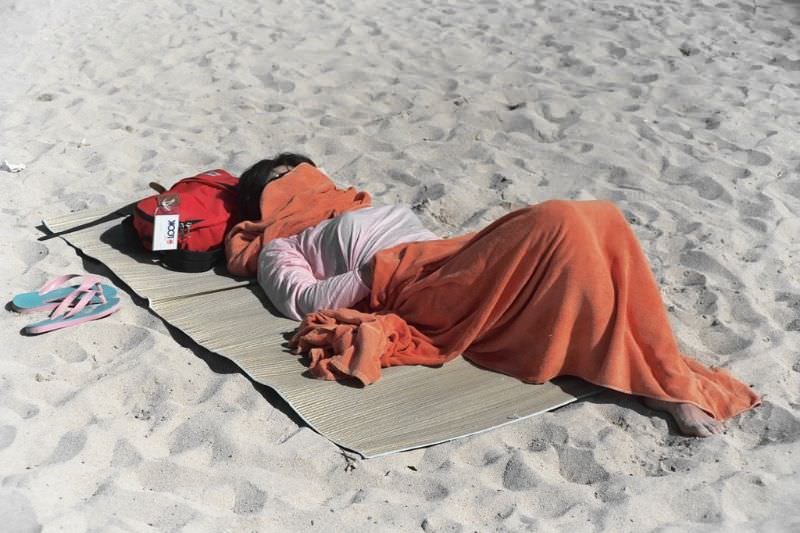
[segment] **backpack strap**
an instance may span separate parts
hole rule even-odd
[[[150,181],[148,185],[152,189],[158,193],[158,194],[162,194],[166,192],[167,190],[168,189],[159,183],[154,181]]]
[[[37,239],[39,241],[46,241],[54,238],[59,237],[96,226],[118,218],[126,217],[131,214],[136,205],[136,201],[121,207],[115,211],[96,219],[80,225],[57,232],[52,232],[43,225],[38,228],[47,234]]]

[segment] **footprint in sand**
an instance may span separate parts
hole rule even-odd
[[[694,138],[694,136],[690,130],[679,125],[679,124],[671,122],[667,122],[659,125],[659,129],[663,131],[671,133],[679,136],[685,139],[690,140]]]
[[[323,115],[319,121],[319,125],[323,127],[330,128],[340,128],[349,126],[350,122],[347,121],[340,118],[329,115]]]
[[[494,464],[501,460],[505,454],[497,450],[490,450],[485,452],[482,460],[482,466],[486,466]]]
[[[133,327],[127,326],[118,329],[118,333],[124,336],[117,338],[120,356],[124,354],[127,357],[132,357],[150,351],[155,345],[156,340],[152,330],[142,327]]]
[[[705,252],[700,250],[687,250],[682,252],[679,258],[680,264],[690,269],[701,272],[705,275],[711,274],[729,281],[732,287],[740,288],[742,284],[738,277],[733,274],[716,260]]]
[[[267,496],[266,492],[260,489],[249,481],[245,481],[238,484],[235,493],[236,494],[233,509],[234,514],[251,514],[260,512],[263,508],[266,502]]]
[[[710,326],[700,330],[699,337],[704,346],[716,355],[729,355],[744,350],[753,343],[752,339],[743,337],[738,335],[732,330],[723,324],[715,317]]]
[[[367,498],[368,492],[363,489],[358,489],[355,493],[350,500],[350,503],[353,504],[363,503]]]
[[[704,284],[700,287],[698,296],[693,306],[696,313],[700,315],[711,315],[717,312],[718,308],[717,303],[718,298],[717,294],[711,291]]]
[[[196,417],[183,423],[173,431],[169,445],[170,452],[176,454],[191,450],[201,446],[210,445],[212,450],[212,460],[226,459],[236,452],[236,447],[222,433],[218,422],[204,417]]]
[[[417,135],[421,140],[431,142],[440,141],[445,138],[446,133],[444,129],[434,126],[420,123],[417,127]]]
[[[507,463],[503,472],[502,483],[503,487],[512,491],[524,491],[536,488],[540,483],[539,477],[531,466],[528,465],[521,453],[515,452]]]
[[[769,62],[773,64],[781,67],[789,71],[800,71],[800,59],[793,60],[782,54],[778,54]]]
[[[711,116],[713,117],[708,117],[704,119],[704,123],[707,130],[714,130],[718,128],[721,124],[721,119],[716,116]]]
[[[551,123],[535,121],[533,117],[527,116],[518,110],[515,110],[511,116],[503,120],[504,131],[508,133],[516,132],[526,135],[535,141],[545,143],[550,143],[557,140],[558,130],[557,126]]]
[[[463,525],[450,519],[439,517],[425,517],[421,522],[420,527],[424,533],[461,532],[463,529]]]
[[[748,164],[759,166],[764,166],[769,164],[773,159],[768,155],[766,153],[755,150],[747,150],[747,160]]]
[[[21,419],[29,419],[37,415],[40,411],[36,405],[19,400],[13,395],[11,387],[7,382],[0,383],[0,407],[4,407],[16,413]]]
[[[713,201],[718,199],[728,204],[732,203],[733,200],[731,195],[727,190],[727,189],[714,179],[708,176],[702,176],[687,184],[691,187],[696,190],[699,196],[704,199]]]
[[[762,193],[760,193],[751,200],[739,200],[735,203],[740,216],[745,217],[762,218],[765,216],[775,212],[775,206],[773,200]]]
[[[766,222],[762,220],[755,218],[748,217],[741,219],[742,222],[753,229],[761,233],[766,233],[769,228]]]
[[[627,50],[623,47],[621,47],[611,43],[607,45],[608,54],[612,57],[616,59],[620,59],[624,58],[627,54]]]
[[[117,468],[135,466],[141,463],[142,457],[140,453],[125,439],[119,439],[115,445],[111,461],[111,466]]]
[[[415,187],[420,185],[420,180],[405,171],[396,169],[389,169],[387,173],[389,178],[393,180],[398,181],[410,187]]]
[[[648,74],[634,77],[633,81],[639,83],[647,84],[655,82],[659,79],[659,75],[654,73]]]
[[[528,445],[528,451],[541,452],[546,450],[551,446],[560,446],[565,444],[568,439],[568,432],[564,427],[547,423],[543,423],[536,429],[535,436]]]
[[[616,480],[612,479],[605,482],[599,483],[595,495],[602,502],[610,504],[619,504],[630,498],[630,490],[624,480]]]
[[[71,460],[83,450],[87,439],[86,433],[83,429],[70,431],[62,435],[57,446],[45,463],[52,464],[62,463]]]
[[[589,485],[607,480],[609,476],[608,472],[595,460],[593,451],[589,449],[582,449],[571,447],[560,447],[557,449],[559,458],[559,473],[567,481],[580,484]]]
[[[445,196],[446,192],[446,188],[444,184],[440,183],[434,183],[429,185],[427,184],[422,185],[418,190],[411,204],[413,210],[418,210],[434,201],[438,200]]]
[[[775,302],[783,303],[794,313],[800,312],[800,295],[786,292],[781,292],[775,298]],[[800,331],[800,315],[787,323],[784,328],[785,331]],[[797,368],[799,363],[792,368],[796,371],[800,371],[800,368]]]
[[[36,514],[29,499],[20,492],[3,487],[0,491],[0,517],[3,517],[5,526],[16,532],[39,532],[43,530],[42,526],[38,521]]]
[[[627,89],[628,94],[633,98],[638,98],[643,94],[643,90],[640,87],[636,86],[631,86],[627,87]]]
[[[738,420],[738,424],[744,431],[759,436],[759,445],[780,444],[792,443],[800,440],[800,421],[796,415],[786,409],[767,400],[758,408],[747,412]]]
[[[16,427],[9,425],[0,426],[0,450],[4,449],[11,445],[14,441],[16,437],[17,433]]]
[[[66,339],[54,349],[53,353],[63,360],[70,363],[82,362],[88,358],[88,352],[77,343],[68,339]]]
[[[22,241],[20,242],[15,242],[12,247],[14,252],[23,263],[29,268],[43,259],[49,254],[49,250],[44,244],[34,241]]]
[[[426,501],[432,502],[436,502],[441,501],[447,498],[450,493],[449,489],[442,484],[437,482],[432,482],[425,487],[422,492],[423,496]]]
[[[666,499],[668,504],[682,519],[691,522],[707,524],[715,524],[721,522],[722,518],[722,506],[720,500],[721,497],[717,488],[710,486],[699,486],[690,491],[673,491]]]

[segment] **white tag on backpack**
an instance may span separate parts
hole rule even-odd
[[[154,215],[153,244],[152,251],[170,250],[174,250],[178,248],[178,243],[180,227],[178,210],[179,202],[179,197],[175,194],[166,193],[158,195],[158,203]]]
[[[153,251],[168,250],[175,250],[178,246],[179,218],[179,214],[167,214],[163,215],[156,215],[154,218],[153,243]]]

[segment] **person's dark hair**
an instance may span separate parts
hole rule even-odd
[[[290,167],[294,167],[302,163],[307,163],[316,166],[311,159],[303,155],[287,152],[278,155],[271,159],[265,159],[258,162],[242,173],[239,182],[239,203],[242,220],[260,220],[261,216],[260,209],[260,200],[261,194],[268,182],[280,177],[274,175],[273,170],[278,167],[285,165]]]

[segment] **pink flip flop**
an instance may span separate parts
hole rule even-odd
[[[116,297],[118,291],[115,287],[100,283],[100,279],[94,276],[86,275],[71,274],[58,277],[48,281],[39,291],[17,294],[10,303],[11,310],[21,313],[28,313],[53,309],[57,307],[65,300],[76,301],[77,296],[89,292],[94,292],[96,296],[88,303],[93,304],[104,303],[98,296],[102,294],[106,299]],[[84,278],[80,284],[66,284],[69,280],[80,277]]]
[[[119,310],[120,299],[115,296],[107,297],[104,293],[102,285],[98,284],[94,288],[74,290],[59,303],[55,307],[48,319],[29,325],[22,329],[22,334],[35,335],[80,324],[105,317]]]

